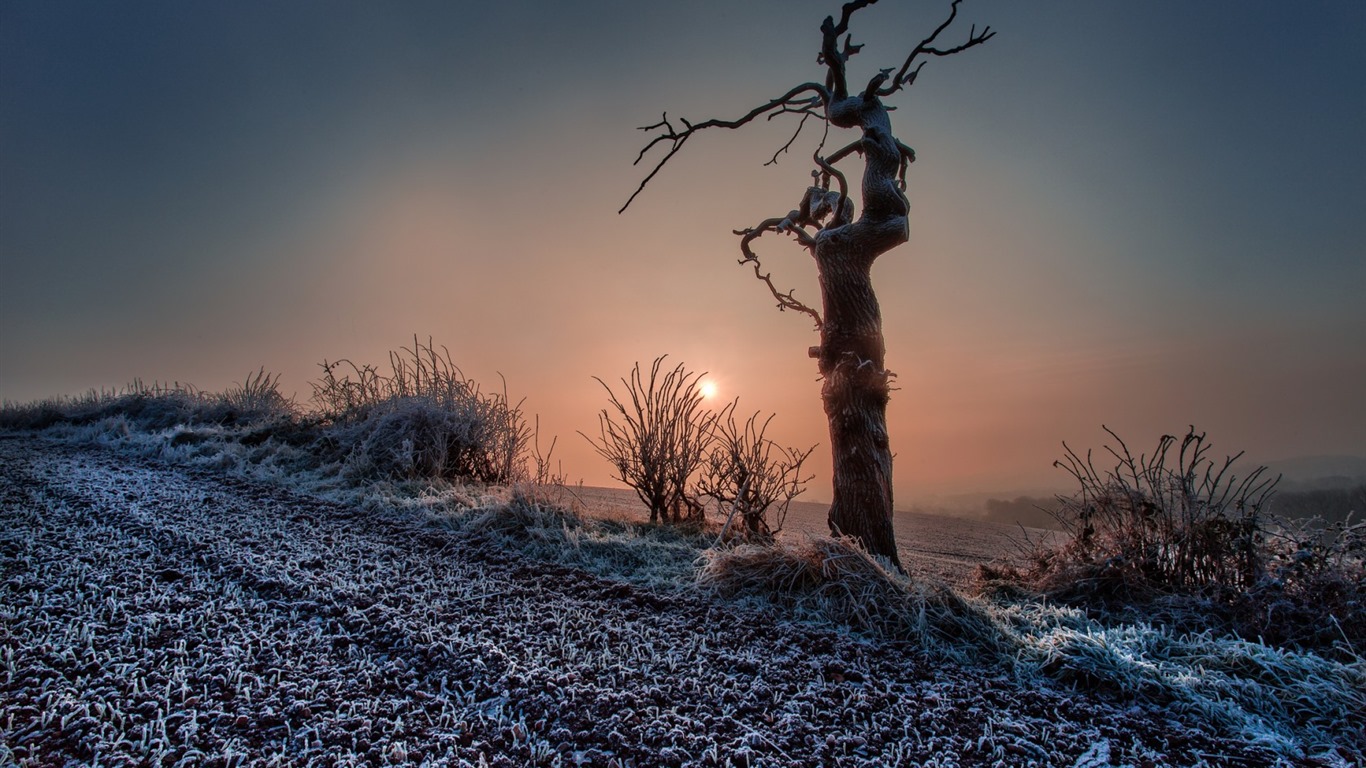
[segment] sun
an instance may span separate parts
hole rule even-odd
[[[699,383],[698,388],[699,394],[705,399],[713,398],[717,393],[717,387],[714,381],[710,380],[705,380]]]

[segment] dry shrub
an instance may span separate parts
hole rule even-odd
[[[1243,589],[1256,584],[1265,568],[1263,511],[1277,480],[1261,478],[1266,469],[1260,466],[1240,480],[1229,470],[1241,454],[1227,458],[1220,466],[1207,457],[1210,446],[1192,427],[1182,439],[1164,434],[1153,454],[1134,457],[1122,439],[1105,427],[1120,447],[1105,446],[1117,464],[1111,469],[1097,471],[1089,451],[1084,460],[1064,443],[1066,457],[1054,465],[1064,468],[1078,482],[1079,490],[1074,496],[1060,498],[1059,520],[1072,537],[1060,561],[1059,576],[1118,599],[1139,599],[1172,592]]]
[[[1366,657],[1366,522],[1354,522],[1350,516],[1343,520],[1326,524],[1316,520],[1280,521],[1267,537],[1268,562],[1266,574],[1255,586],[1232,603],[1234,622],[1241,634],[1278,645],[1317,649],[1337,649],[1344,658]]]
[[[404,479],[463,479],[494,483],[512,483],[525,477],[528,447],[533,436],[518,402],[512,405],[506,393],[485,393],[452,362],[448,350],[437,351],[430,340],[424,345],[415,337],[413,347],[390,354],[391,374],[385,375],[372,365],[359,366],[347,360],[321,364],[324,376],[313,384],[313,399],[330,424],[327,437],[335,454],[346,458],[353,474]]]
[[[1106,446],[1114,468],[1098,471],[1090,452],[1083,458],[1064,444],[1066,458],[1056,463],[1076,479],[1080,489],[1072,496],[1060,497],[1056,516],[1071,538],[1059,547],[1033,551],[1024,567],[998,566],[980,569],[979,577],[989,589],[1014,583],[1057,600],[1121,619],[1159,622],[1191,631],[1213,628],[1243,637],[1298,648],[1333,649],[1352,658],[1366,651],[1366,590],[1363,586],[1364,535],[1361,526],[1294,526],[1272,519],[1266,511],[1277,481],[1259,467],[1240,479],[1231,470],[1240,453],[1217,463],[1208,458],[1206,435],[1191,428],[1183,439],[1163,435],[1154,453],[1135,456],[1114,432],[1106,428],[1119,447]]]
[[[705,457],[697,483],[698,494],[715,500],[724,507],[729,506],[731,511],[722,536],[732,531],[731,524],[738,515],[739,530],[743,536],[758,540],[770,540],[782,529],[790,503],[805,490],[805,484],[813,478],[802,476],[802,466],[815,447],[804,450],[781,446],[766,438],[765,434],[774,414],[760,423],[758,411],[750,416],[742,427],[735,421],[738,399],[726,406],[713,421],[714,443]]]
[[[728,597],[754,596],[809,618],[830,622],[881,637],[918,641],[924,646],[944,649],[964,644],[1003,652],[1007,641],[984,611],[959,596],[944,584],[921,580],[913,581],[897,573],[894,568],[863,550],[852,539],[823,537],[796,542],[782,541],[764,545],[746,544],[731,548],[715,548],[704,551],[696,582],[701,589]]]
[[[688,493],[689,480],[699,468],[714,439],[713,430],[716,415],[703,407],[697,383],[703,374],[688,371],[683,363],[661,376],[661,368],[666,355],[652,361],[648,381],[644,377],[639,363],[635,364],[629,377],[620,379],[625,391],[620,399],[604,381],[594,377],[606,391],[611,408],[599,411],[600,436],[596,439],[580,432],[615,469],[618,479],[633,489],[649,510],[651,522],[701,522],[705,516],[703,506]]]
[[[382,408],[374,408],[359,422],[335,428],[330,434],[338,443],[349,448],[348,458],[353,472],[360,475],[373,474],[400,479],[478,477],[486,471],[478,447],[475,422],[468,415],[437,407],[428,400],[410,398],[394,400]]]

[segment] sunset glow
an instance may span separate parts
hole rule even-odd
[[[305,406],[323,359],[385,365],[389,351],[430,335],[472,379],[524,402],[570,479],[608,486],[613,471],[576,432],[596,434],[603,387],[662,354],[695,370],[724,370],[697,391],[776,415],[767,435],[784,445],[812,446],[810,500],[829,500],[831,468],[810,317],[783,311],[740,259],[738,230],[784,215],[800,202],[823,129],[811,120],[788,151],[766,165],[797,127],[788,117],[692,140],[621,216],[616,213],[654,161],[631,165],[648,137],[637,128],[668,117],[732,119],[822,72],[816,61],[820,19],[841,3],[620,3],[590,14],[572,3],[364,3],[126,4],[7,3],[0,20],[0,400],[25,401],[142,381],[178,381],[216,392],[264,365]],[[907,176],[910,240],[874,266],[894,386],[887,414],[899,506],[943,496],[1055,489],[1068,479],[1052,466],[1062,446],[1100,447],[1105,423],[1147,450],[1160,434],[1198,426],[1223,450],[1260,462],[1305,455],[1366,454],[1366,302],[1366,184],[1366,2],[1339,0],[1313,4],[1071,3],[962,2],[958,25],[990,25],[999,35],[970,55],[932,59],[890,115],[898,136],[918,154]],[[907,35],[934,26],[946,5],[885,1],[863,11],[850,70],[864,83],[904,51]],[[752,243],[777,289],[821,307],[811,256],[792,237],[768,235]],[[1285,40],[1304,41],[1289,55],[1265,58]],[[860,170],[853,156],[844,167],[855,190]],[[827,148],[853,140],[832,128]]]

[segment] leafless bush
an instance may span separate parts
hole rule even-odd
[[[738,398],[725,407],[713,421],[715,440],[703,464],[697,484],[698,494],[711,498],[731,510],[723,535],[729,532],[732,520],[738,515],[745,534],[752,538],[769,539],[782,528],[791,501],[801,494],[813,476],[802,477],[802,465],[816,447],[803,450],[780,446],[764,437],[774,415],[759,423],[760,412],[754,412],[741,427],[735,419]]]
[[[985,581],[1021,584],[1057,599],[1110,613],[1196,629],[1212,627],[1280,645],[1320,648],[1346,643],[1345,654],[1356,655],[1366,648],[1366,528],[1348,523],[1308,526],[1273,519],[1266,510],[1279,478],[1268,478],[1261,466],[1239,479],[1231,470],[1240,453],[1217,463],[1210,459],[1206,435],[1191,428],[1183,438],[1163,436],[1152,454],[1133,455],[1121,438],[1106,428],[1119,447],[1105,446],[1114,468],[1098,470],[1089,450],[1084,458],[1064,444],[1066,456],[1055,464],[1070,473],[1080,486],[1075,495],[1060,497],[1057,518],[1071,539],[1059,547],[1034,551],[1025,567],[986,567],[980,574]]]
[[[1097,470],[1090,450],[1084,459],[1064,443],[1065,457],[1054,464],[1075,478],[1080,488],[1074,495],[1059,497],[1057,519],[1072,538],[1055,560],[1057,585],[1082,583],[1122,599],[1149,597],[1164,593],[1207,589],[1241,589],[1256,583],[1265,566],[1262,542],[1265,534],[1262,510],[1274,489],[1276,478],[1264,479],[1265,468],[1259,467],[1240,480],[1229,470],[1242,453],[1217,464],[1207,457],[1210,447],[1203,434],[1190,429],[1183,439],[1164,434],[1152,455],[1134,456],[1121,438],[1105,427],[1119,447],[1104,446],[1115,462],[1113,469]]]
[[[703,397],[696,384],[702,375],[687,371],[682,363],[661,377],[660,372],[665,356],[659,356],[651,365],[648,381],[643,378],[639,362],[634,366],[629,378],[620,379],[626,390],[622,401],[605,382],[594,376],[607,392],[611,408],[599,412],[600,436],[596,440],[580,432],[616,470],[619,479],[634,490],[650,511],[650,522],[700,521],[704,515],[702,505],[688,494],[689,480],[700,466],[713,440],[712,430],[716,415],[702,406]]]
[[[332,422],[332,438],[358,470],[405,478],[429,477],[507,483],[526,478],[527,451],[533,434],[521,409],[522,402],[511,404],[504,385],[503,393],[485,393],[452,362],[448,350],[437,351],[430,340],[424,345],[415,337],[413,346],[391,354],[389,376],[370,365],[359,366],[348,360],[322,363],[323,377],[313,383],[313,398],[323,415]]]

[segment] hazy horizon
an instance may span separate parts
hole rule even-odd
[[[775,167],[762,167],[796,126],[783,121],[697,137],[620,217],[616,212],[649,169],[630,165],[646,138],[636,127],[670,117],[731,118],[822,72],[815,62],[820,22],[839,2],[556,3],[525,0],[495,4],[410,2],[199,5],[12,2],[0,6],[0,399],[20,402],[143,381],[179,381],[218,391],[263,366],[304,402],[322,359],[384,364],[388,352],[429,337],[487,389],[502,385],[536,415],[570,478],[608,486],[611,470],[576,432],[593,433],[606,397],[592,376],[611,382],[660,354],[712,375],[722,402],[738,395],[743,411],[777,412],[770,436],[815,451],[811,499],[829,498],[829,455],[808,319],[776,310],[762,285],[738,265],[737,230],[792,209],[805,185],[818,132],[809,129]],[[951,494],[1067,487],[1067,476],[1052,467],[1063,446],[1101,448],[1107,424],[1140,451],[1194,423],[1221,454],[1245,451],[1251,465],[1306,455],[1366,455],[1366,45],[1366,4],[1345,0],[1304,5],[1163,2],[1128,5],[964,0],[961,26],[990,24],[998,36],[963,55],[931,60],[913,88],[893,100],[896,133],[919,154],[909,176],[911,241],[877,262],[890,369],[899,374],[889,411],[899,509]],[[855,81],[894,64],[944,16],[949,2],[883,2],[854,16]],[[811,258],[792,241],[773,236],[756,244],[777,285],[817,302]]]

